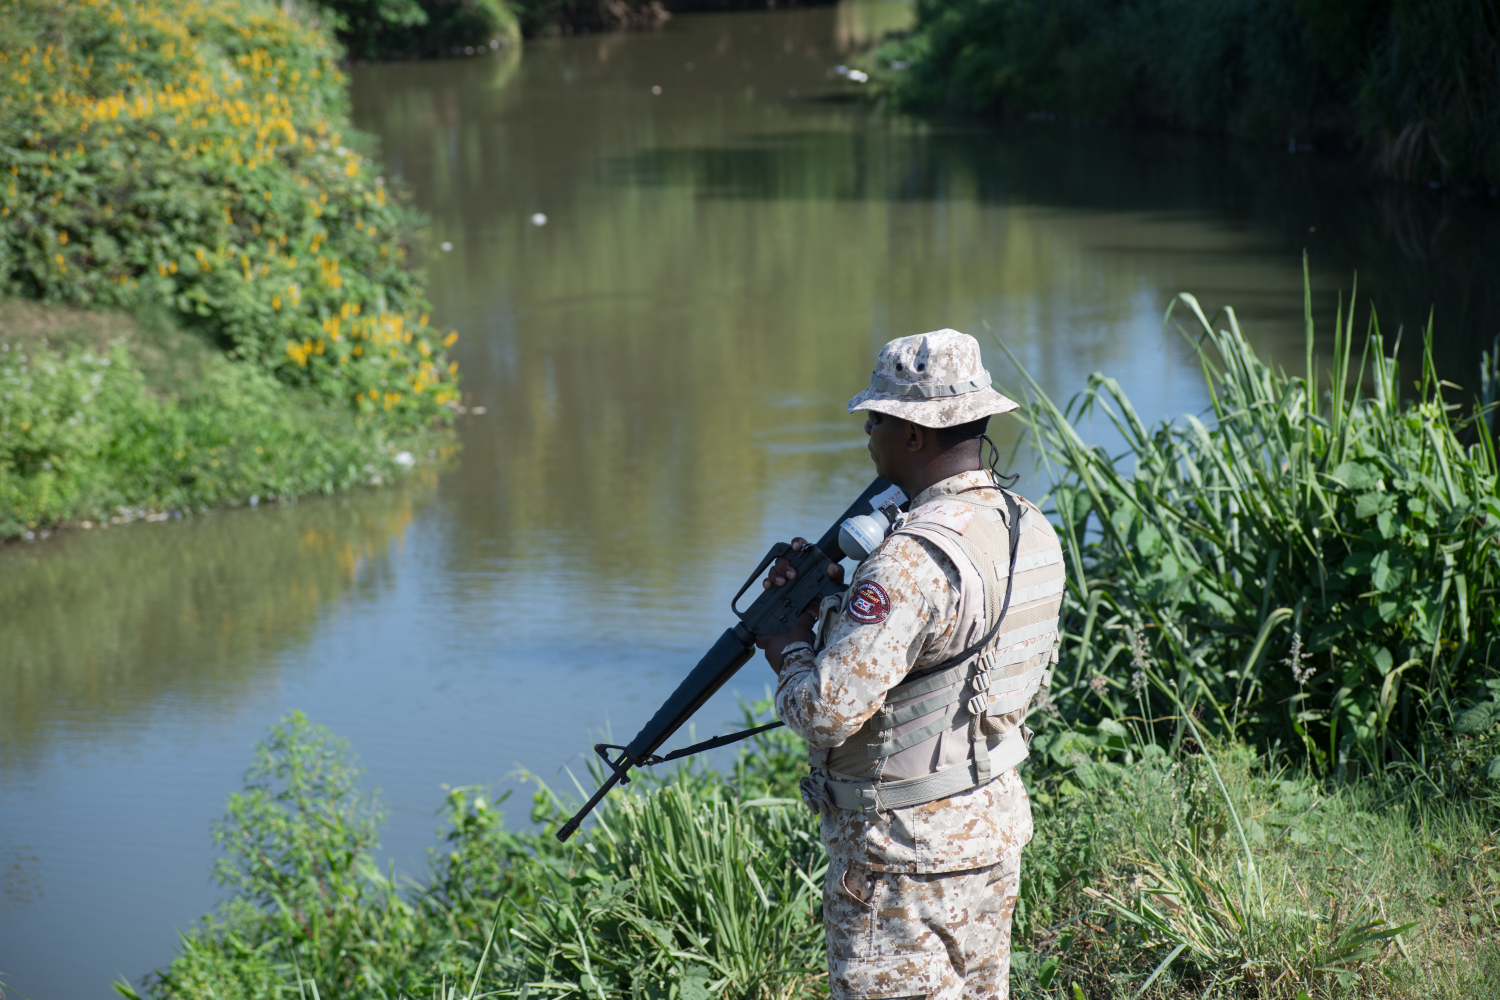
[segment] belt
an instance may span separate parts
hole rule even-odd
[[[856,778],[828,771],[821,783],[830,801],[838,808],[867,813],[910,807],[952,796],[985,785],[992,777],[1017,765],[1028,756],[1028,747],[1022,730],[1018,727],[1002,737],[995,749],[989,752],[988,774],[981,780],[978,761],[969,760],[938,772],[913,778],[888,781],[876,781]]]

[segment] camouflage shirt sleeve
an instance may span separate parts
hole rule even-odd
[[[883,704],[887,692],[901,681],[926,651],[939,647],[952,627],[954,595],[948,575],[925,544],[910,536],[894,535],[858,568],[838,614],[825,628],[817,655],[804,646],[785,657],[778,680],[776,699],[778,713],[787,726],[815,747],[837,747],[856,732]]]

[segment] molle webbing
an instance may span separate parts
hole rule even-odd
[[[990,775],[981,778],[978,762],[971,760],[935,773],[914,778],[891,781],[871,781],[846,777],[830,771],[822,784],[830,800],[836,807],[855,811],[872,812],[909,807],[956,795],[987,783],[991,777],[1017,765],[1026,758],[1028,752],[1023,732],[1018,727],[1002,738],[998,746],[988,752]]]
[[[978,508],[963,533],[926,521],[909,525],[909,534],[939,534],[958,547],[975,567],[983,588],[986,631],[980,639],[956,655],[913,674],[887,692],[886,702],[852,740],[883,768],[883,760],[953,729],[968,714],[969,759],[931,774],[898,780],[862,779],[827,769],[821,782],[831,802],[839,808],[866,811],[901,808],[952,796],[988,783],[993,776],[1021,762],[1027,755],[1026,741],[1019,727],[1003,733],[994,751],[989,750],[983,725],[991,700],[991,673],[1035,656],[1035,649],[1020,645],[1056,630],[1057,618],[999,633],[1014,596],[1014,579],[1021,565],[1018,553],[1024,515],[1011,493],[1001,490],[1006,515],[995,506],[959,496],[948,497]],[[1020,696],[1028,699],[1048,665],[1044,663],[1013,676],[999,675],[996,693],[1006,705]],[[897,736],[887,735],[894,729],[936,713],[931,723]],[[999,564],[987,554],[999,551],[1001,540],[1008,542],[1008,567]],[[1003,592],[997,580],[1005,579]]]

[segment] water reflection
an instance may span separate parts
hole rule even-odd
[[[152,712],[166,699],[187,713],[235,701],[265,683],[280,651],[306,641],[326,602],[348,594],[370,594],[389,585],[387,551],[403,539],[417,512],[431,497],[433,481],[324,501],[202,517],[178,524],[149,524],[62,536],[48,544],[6,546],[0,553],[0,767],[0,772],[31,771],[59,741],[75,752],[82,744],[108,745],[154,721]]]
[[[1067,396],[1096,368],[1116,375],[1152,418],[1200,408],[1204,401],[1196,362],[1185,342],[1161,336],[1161,312],[1176,290],[1194,290],[1209,309],[1233,303],[1261,351],[1295,365],[1302,355],[1301,249],[1310,250],[1323,333],[1357,266],[1388,327],[1422,321],[1437,296],[1444,365],[1465,382],[1499,308],[1488,250],[1497,230],[1423,192],[1371,193],[1348,184],[1348,166],[1174,136],[1041,126],[982,128],[933,125],[870,112],[830,70],[850,45],[899,24],[905,5],[845,3],[836,8],[676,20],[656,34],[538,42],[503,89],[476,85],[492,72],[481,63],[361,67],[354,75],[356,112],[434,215],[434,238],[455,244],[434,268],[433,296],[446,320],[461,328],[467,391],[489,411],[465,428],[464,472],[451,483],[463,544],[453,548],[454,567],[478,568],[517,558],[574,567],[584,592],[610,594],[626,580],[660,603],[694,591],[709,554],[758,544],[767,512],[820,483],[857,481],[865,467],[858,427],[841,410],[885,338],[946,325],[1003,337],[1052,392]],[[996,350],[989,361],[1002,382],[1016,381]]]

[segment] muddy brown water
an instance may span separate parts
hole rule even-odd
[[[432,218],[431,292],[437,322],[462,331],[456,350],[473,413],[461,419],[462,459],[399,487],[298,504],[96,531],[0,548],[0,981],[34,999],[109,997],[108,981],[168,962],[181,929],[214,904],[209,828],[269,724],[296,707],[350,739],[393,812],[384,847],[402,872],[421,874],[445,783],[514,786],[518,766],[563,783],[598,729],[628,739],[727,621],[726,601],[770,540],[818,530],[870,476],[858,422],[843,411],[886,338],[950,325],[980,335],[999,383],[1018,385],[993,338],[1002,337],[1051,393],[1066,398],[1096,369],[1117,376],[1148,419],[1201,410],[1206,400],[1192,351],[1160,321],[1173,293],[1192,290],[1211,308],[1233,303],[1257,347],[1294,370],[1302,360],[1301,252],[1308,250],[1323,332],[1356,267],[1387,328],[1420,326],[1435,304],[1438,354],[1449,378],[1473,384],[1480,350],[1500,328],[1495,214],[1487,204],[1351,182],[1347,163],[1186,137],[1034,123],[997,128],[913,121],[868,107],[834,70],[859,45],[907,17],[904,5],[873,0],[810,10],[678,17],[659,32],[553,39],[484,58],[355,68],[354,113]],[[763,696],[770,673],[757,662],[700,714],[700,739],[736,714],[736,698]],[[510,800],[512,822],[525,823],[525,791]],[[1043,486],[1023,457],[1023,491]]]

